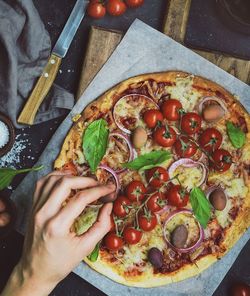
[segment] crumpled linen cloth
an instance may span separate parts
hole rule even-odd
[[[0,0],[0,112],[4,113],[10,117],[16,127],[23,127],[16,122],[19,115],[46,63],[50,54],[51,46],[50,38],[32,1],[33,0]],[[46,121],[67,113],[69,109],[73,108],[74,99],[72,94],[60,87],[54,84],[51,90],[40,107],[35,120],[35,124]]]

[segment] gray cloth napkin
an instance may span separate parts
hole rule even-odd
[[[46,30],[34,5],[32,0],[0,0],[0,110],[11,118],[16,127],[22,127],[17,122],[17,118],[21,111],[45,65],[49,56],[51,46],[49,34]],[[67,109],[71,109],[74,103],[74,99],[72,94],[58,86],[54,84],[51,90],[40,108],[34,123],[40,123],[67,113]]]

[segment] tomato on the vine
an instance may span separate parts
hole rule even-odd
[[[208,128],[200,135],[199,139],[199,143],[203,149],[209,152],[212,152],[219,148],[222,142],[222,136],[220,132],[216,129],[214,128]]]
[[[185,136],[181,135],[177,140],[174,145],[174,150],[176,154],[180,157],[183,157],[188,158],[192,156],[196,153],[197,149],[197,145],[192,141],[192,138]]]
[[[142,237],[142,233],[141,231],[134,228],[135,227],[128,226],[124,229],[123,233],[123,237],[125,242],[129,244],[136,244],[140,241]]]
[[[125,192],[126,190],[126,194],[129,200],[134,201],[139,201],[143,199],[144,197],[145,192],[146,194],[146,189],[143,183],[140,181],[135,180],[135,181],[130,182],[127,186]]]
[[[126,9],[127,9],[126,5],[123,0],[108,0],[106,7],[109,14],[113,16],[119,16],[125,13]]]
[[[143,115],[143,117],[144,121],[149,128],[154,128],[158,123],[163,121],[163,117],[162,113],[158,110],[156,110],[150,109],[152,110],[147,110]]]
[[[71,175],[76,176],[78,175],[77,169],[74,163],[72,162],[73,161],[69,162],[63,165],[62,169],[60,169],[64,172],[70,173]]]
[[[146,204],[148,208],[151,212],[157,212],[161,210],[166,204],[165,200],[164,199],[164,195],[160,192],[156,192],[150,197]]]
[[[180,101],[175,99],[169,99],[165,101],[164,102],[161,107],[161,110],[165,118],[170,121],[177,121],[180,117],[180,113],[182,109],[182,105]]]
[[[113,213],[118,217],[123,217],[127,216],[130,211],[130,209],[131,201],[125,196],[121,195],[117,197],[118,198],[114,201],[113,208]]]
[[[112,251],[118,250],[122,248],[124,244],[123,239],[114,232],[109,232],[104,238],[104,245],[110,250],[114,250]]]
[[[158,188],[162,186],[165,182],[169,180],[169,175],[166,169],[165,169],[161,167],[154,167],[154,168],[147,170],[146,171],[146,177],[149,184],[150,185],[156,188]]]
[[[128,7],[135,8],[140,6],[144,4],[144,0],[125,0],[126,3]]]
[[[94,18],[98,19],[104,17],[106,13],[106,8],[103,0],[91,0],[89,4],[88,5],[87,9],[88,15]]]
[[[230,167],[232,163],[232,157],[230,153],[226,150],[222,149],[217,149],[212,153],[210,161],[210,164],[216,171],[223,172],[227,171]]]
[[[189,195],[187,191],[178,184],[179,185],[172,185],[167,192],[167,197],[169,205],[174,206],[179,208],[184,207],[187,205],[189,199]]]
[[[150,212],[146,213],[140,213],[138,217],[138,220],[140,228],[145,231],[150,231],[154,229],[156,227],[157,223],[157,218],[155,214]]]
[[[191,112],[183,115],[181,119],[181,127],[182,131],[183,131],[188,134],[192,134],[196,133],[200,130],[201,126],[201,121],[202,121],[201,117],[197,113]]]
[[[176,139],[176,134],[175,130],[171,127],[165,126],[161,126],[163,127],[159,127],[154,131],[153,136],[154,141],[161,146],[166,147],[170,147],[175,143]]]

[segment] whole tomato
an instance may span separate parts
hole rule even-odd
[[[122,195],[121,195],[117,197],[118,198],[114,201],[113,208],[113,213],[118,217],[123,217],[127,216],[130,211],[130,207],[129,206],[131,205],[131,201],[126,197]]]
[[[148,214],[142,213],[140,213],[138,219],[139,225],[142,230],[146,231],[150,231],[154,229],[156,227],[157,223],[157,218],[155,214],[150,212],[146,213]]]
[[[210,163],[211,167],[213,167],[216,171],[223,172],[227,171],[230,167],[232,163],[232,157],[230,153],[226,150],[222,149],[217,149],[212,153]]]
[[[88,15],[94,18],[99,19],[105,16],[106,12],[106,10],[105,5],[103,0],[93,0],[88,4],[87,11]]]
[[[169,99],[165,101],[164,102],[161,107],[162,112],[165,118],[170,121],[177,121],[180,117],[180,110],[182,110],[182,105],[180,101],[175,99]]]
[[[153,136],[154,141],[159,145],[163,147],[172,147],[176,140],[176,133],[174,129],[172,127],[162,126],[163,127],[159,127],[154,131]]]
[[[156,192],[151,196],[147,202],[147,206],[150,211],[153,212],[157,212],[159,211],[165,206],[166,202],[165,202],[163,194],[159,192]]]
[[[125,228],[123,232],[123,237],[125,242],[129,244],[136,244],[140,241],[142,237],[142,233],[141,231],[134,228],[135,227],[129,227],[129,226]]]
[[[113,16],[119,16],[125,13],[126,9],[127,9],[126,5],[123,0],[108,0],[106,7],[109,14]]]
[[[188,158],[192,156],[196,153],[197,149],[197,148],[196,144],[191,140],[193,139],[187,136],[180,136],[177,140],[174,145],[174,150],[175,152],[179,157]]]
[[[167,192],[167,198],[169,205],[174,206],[178,208],[185,207],[187,204],[189,199],[189,195],[184,188],[181,187],[181,185],[172,185]]]
[[[154,110],[150,109],[152,110],[147,110],[143,115],[143,117],[144,121],[149,128],[154,128],[158,123],[163,121],[163,117],[162,113],[158,110]]]
[[[143,199],[144,197],[145,192],[146,194],[146,189],[144,185],[141,181],[135,181],[137,180],[130,182],[127,186],[125,191],[127,196],[130,201],[139,201]]]
[[[181,119],[181,127],[182,131],[183,131],[188,134],[192,134],[196,133],[200,130],[201,126],[201,122],[202,120],[200,116],[197,113],[191,112],[183,115]]]
[[[169,175],[165,168],[159,167],[155,167],[146,171],[146,177],[149,184],[150,185],[156,188],[158,188],[162,186],[165,182],[169,180]]]
[[[213,128],[208,128],[200,135],[199,139],[199,143],[203,149],[209,152],[215,151],[215,150],[219,148],[222,142],[222,136],[220,132],[217,129]]]
[[[125,0],[126,3],[128,7],[135,8],[140,6],[144,4],[144,0]]]
[[[124,244],[123,239],[114,232],[109,232],[104,238],[104,245],[110,250],[114,250],[112,251],[118,250],[122,248]]]

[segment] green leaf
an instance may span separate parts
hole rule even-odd
[[[157,151],[153,151],[151,152],[140,156],[134,160],[130,162],[122,164],[123,167],[133,170],[144,170],[152,168],[161,164],[165,161],[171,158],[171,153],[168,151],[161,150]]]
[[[99,242],[95,247],[93,251],[92,251],[90,255],[87,256],[87,257],[91,262],[95,262],[98,258],[99,254]]]
[[[240,148],[244,145],[246,140],[246,136],[244,132],[239,128],[231,122],[229,121],[228,120],[226,124],[227,130],[227,132],[230,140],[232,144],[235,148]]]
[[[200,188],[196,187],[194,187],[191,192],[190,196],[190,200],[193,211],[195,216],[202,226],[204,228],[206,228],[208,222],[211,216],[211,205],[207,199],[204,193]]]
[[[104,119],[100,119],[91,123],[87,128],[84,133],[83,138],[83,143],[82,145],[85,157],[93,173],[95,172],[99,164],[106,152],[108,141],[109,132],[107,127],[107,123]]]
[[[31,168],[22,169],[16,170],[18,169],[8,168],[0,168],[0,190],[2,190],[10,185],[12,181],[15,176],[22,173],[26,173],[32,171],[38,171],[42,169],[43,167],[43,165],[40,166]]]

